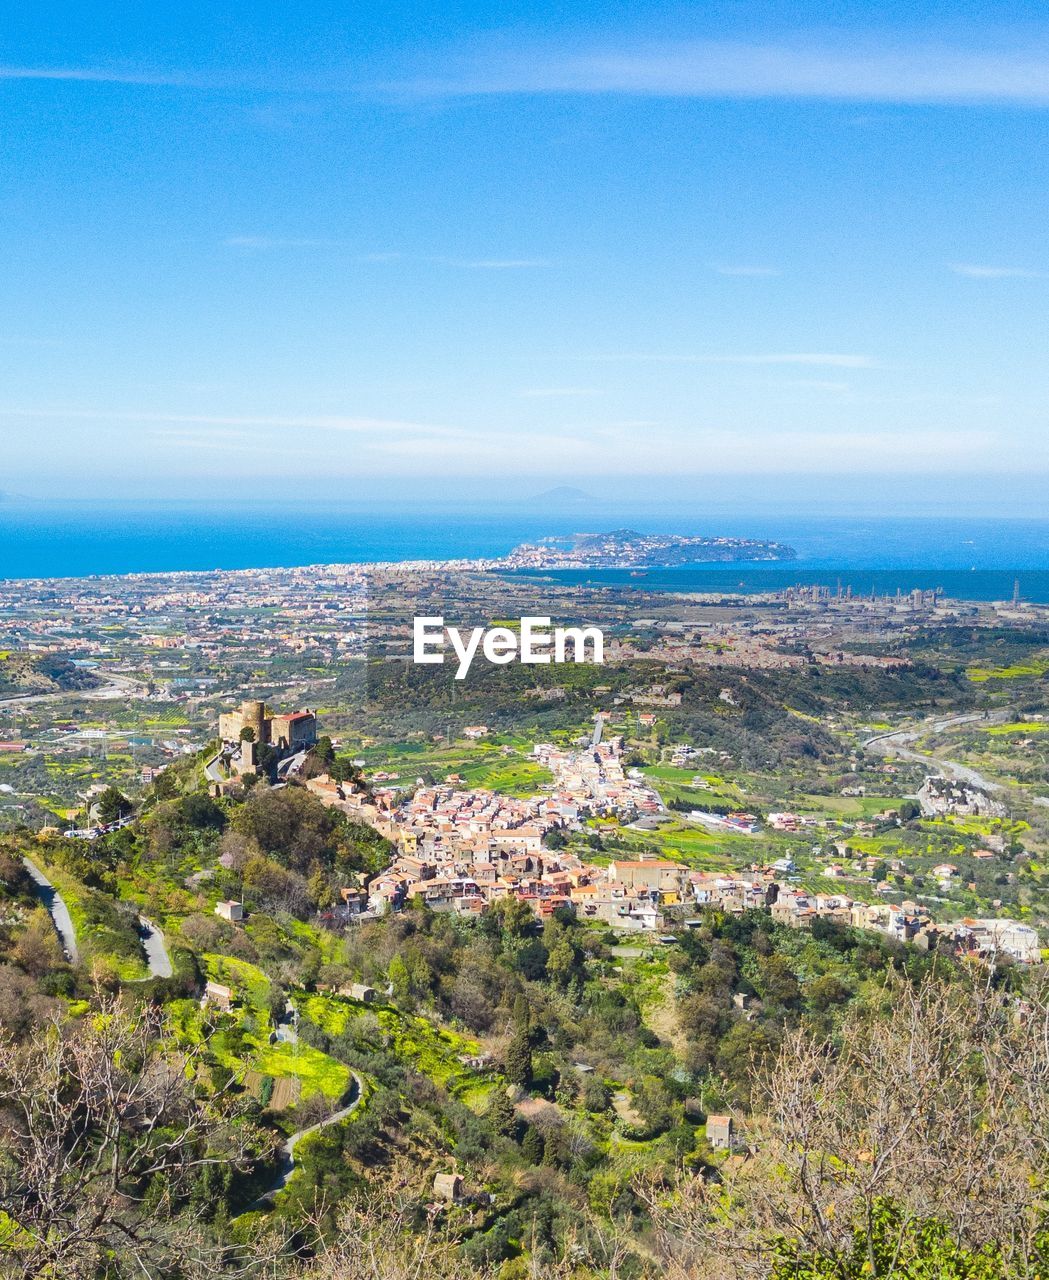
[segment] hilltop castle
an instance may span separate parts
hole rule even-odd
[[[288,714],[268,713],[264,701],[244,701],[239,710],[221,714],[219,718],[219,736],[224,742],[238,745],[245,740],[257,746],[264,744],[272,746],[283,755],[290,754],[313,747],[317,740],[316,714],[308,709]],[[250,735],[245,735],[244,730],[250,730]]]

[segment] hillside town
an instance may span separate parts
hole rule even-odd
[[[581,830],[587,818],[609,817],[631,824],[665,810],[659,795],[623,766],[624,740],[618,736],[571,751],[537,743],[533,754],[553,771],[555,782],[546,794],[521,800],[478,789],[420,785],[404,800],[396,787],[341,784],[322,774],[304,784],[322,802],[370,824],[394,844],[396,853],[389,867],[360,886],[343,888],[341,913],[331,919],[353,924],[419,902],[431,910],[474,916],[501,899],[513,898],[527,905],[541,922],[563,908],[582,920],[602,923],[617,931],[642,932],[672,939],[671,931],[698,925],[703,907],[736,914],[753,909],[767,911],[773,919],[794,928],[810,928],[817,919],[872,930],[918,947],[989,959],[1002,955],[1022,964],[1041,962],[1041,943],[1036,928],[1008,918],[972,919],[937,924],[927,907],[908,899],[898,903],[857,901],[844,893],[811,893],[795,884],[790,859],[739,874],[708,874],[659,857],[591,862],[557,847],[557,834]],[[770,825],[779,830],[802,831],[808,820],[789,813],[769,814]],[[722,819],[741,831],[754,827],[753,815],[735,814]],[[946,864],[932,870],[947,881],[958,869]],[[830,864],[827,876],[841,875],[841,868]]]

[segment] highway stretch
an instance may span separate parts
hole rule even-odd
[[[1007,720],[1011,712],[1001,709],[990,714],[972,713],[937,720],[932,718],[919,725],[880,733],[865,740],[863,744],[865,749],[925,764],[942,776],[949,776],[988,792],[1002,790],[1002,784],[988,778],[970,766],[930,754],[915,751],[904,745],[930,733],[938,733],[952,727],[975,722],[997,723]],[[1037,799],[1035,803],[1049,803]]]
[[[84,689],[62,690],[37,694],[31,693],[15,695],[0,699],[0,707],[19,705],[35,705],[64,699],[79,698],[94,700],[111,700],[125,698],[143,692],[147,687],[145,681],[129,676],[107,673],[106,678],[109,683],[100,687]]]

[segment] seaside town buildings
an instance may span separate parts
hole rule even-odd
[[[523,799],[448,784],[419,786],[404,799],[393,788],[358,789],[320,776],[305,784],[320,800],[375,826],[396,845],[390,867],[369,879],[362,890],[344,889],[343,920],[362,920],[420,901],[432,910],[476,916],[501,899],[513,897],[529,906],[541,922],[563,907],[581,919],[604,924],[617,931],[661,936],[700,923],[703,907],[736,914],[753,909],[767,911],[773,920],[794,928],[809,928],[818,919],[875,931],[902,942],[985,958],[1005,956],[1022,963],[1037,963],[1041,957],[1040,939],[1033,926],[1006,919],[968,919],[939,925],[918,903],[862,902],[842,893],[813,893],[792,882],[793,863],[787,858],[740,873],[706,873],[660,857],[618,858],[595,864],[544,840],[551,832],[579,830],[587,818],[598,816],[635,820],[639,814],[662,811],[659,795],[622,768],[622,738],[572,751],[538,743],[533,754],[547,765],[556,779],[545,794]],[[769,817],[780,830],[801,830],[806,820],[780,812]]]
[[[313,712],[275,715],[244,699],[265,696],[273,706],[334,705],[371,660],[404,661],[409,631],[400,606],[420,593],[449,591],[464,582],[482,617],[513,616],[505,593],[526,588],[486,574],[487,562],[338,566],[68,580],[59,594],[44,580],[0,583],[0,648],[18,654],[58,656],[95,675],[97,686],[71,700],[12,702],[2,712],[3,759],[18,786],[0,795],[0,810],[20,813],[32,788],[48,795],[52,809],[75,805],[84,786],[72,769],[45,770],[45,764],[95,757],[106,762],[106,777],[129,789],[150,785],[163,765],[203,748],[222,713],[222,737],[240,753],[240,731],[250,726],[257,744],[295,751],[317,737]],[[582,915],[660,934],[705,901],[731,911],[742,898],[772,911],[765,874],[742,877],[758,887],[747,896],[738,887],[625,883],[626,869],[579,863],[553,847],[552,833],[606,818],[643,830],[664,815],[659,795],[625,763],[621,739],[609,738],[590,749],[540,743],[531,754],[555,779],[539,796],[518,800],[453,781],[402,792],[376,771],[369,791],[314,778],[310,789],[391,837],[399,855],[382,882],[370,883],[344,909],[362,912],[425,895],[444,909],[478,909],[503,892],[523,895],[542,913],[564,901]],[[1049,609],[1024,603],[951,601],[936,593],[863,596],[806,587],[748,597],[714,613],[698,594],[669,614],[640,578],[632,600],[601,602],[609,628],[608,661],[644,659],[665,669],[595,693],[626,725],[651,730],[681,702],[675,679],[685,667],[776,668],[898,665],[907,659],[864,652],[855,641],[901,638],[932,621],[992,626],[1014,617],[1045,623]],[[818,870],[833,886],[858,892],[871,870],[821,818],[773,811],[760,820],[764,830],[823,844]],[[948,933],[968,948],[1033,954],[1026,926],[977,920],[938,927],[937,946]],[[873,927],[920,936],[922,912],[899,909],[884,899],[923,891],[902,876],[868,889],[883,900],[849,907]],[[776,913],[791,924],[844,912],[834,895],[800,895],[789,867],[772,865],[770,875],[781,891]],[[959,785],[933,785],[924,796],[933,815],[997,817],[998,800]],[[665,749],[672,765],[696,770],[695,788],[731,757],[712,746],[676,744]],[[971,864],[944,848],[923,889],[961,895],[972,872]],[[450,731],[478,744],[503,732],[490,708],[472,705]],[[759,835],[742,798],[737,812],[689,814],[721,836]],[[555,685],[533,691],[546,700],[565,696]],[[735,693],[726,687],[719,700],[730,707]],[[981,916],[997,909],[989,891]],[[857,819],[856,837],[872,833]]]

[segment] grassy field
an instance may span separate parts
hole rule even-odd
[[[992,736],[1003,736],[1021,734],[1036,734],[1049,730],[1049,722],[1041,721],[1022,721],[986,727],[985,732]]]
[[[417,1073],[427,1076],[453,1093],[469,1106],[481,1101],[490,1090],[492,1082],[487,1076],[464,1064],[461,1058],[479,1054],[482,1048],[478,1043],[444,1028],[436,1027],[424,1017],[409,1015],[389,1005],[370,1005],[329,994],[296,993],[295,1002],[301,1015],[309,1019],[332,1037],[343,1033],[352,1020],[366,1014],[374,1017],[382,1035],[402,1059]]]
[[[715,870],[746,865],[756,857],[757,842],[749,836],[715,832],[701,826],[674,819],[653,831],[636,831],[606,824],[597,828],[625,845],[625,850],[607,849],[603,862],[625,855],[634,856],[644,849],[700,869]]]
[[[793,808],[802,813],[825,814],[838,818],[851,819],[863,819],[887,811],[897,809],[903,800],[901,796],[869,795],[855,797],[837,795],[825,796],[803,795],[795,798]]]
[[[210,1016],[193,1001],[175,1001],[169,1007],[173,1030],[179,1039],[193,1043],[206,1042],[216,1060],[244,1081],[269,1075],[275,1080],[294,1079],[300,1083],[299,1095],[304,1100],[318,1092],[332,1099],[339,1099],[349,1087],[351,1074],[347,1066],[308,1044],[268,1043],[272,1025],[269,1013],[270,980],[257,966],[236,958],[207,952],[200,958],[209,979],[231,987],[237,1003],[231,1015],[218,1015],[216,1029],[208,1036],[205,1025]]]
[[[379,769],[397,774],[400,781],[407,785],[413,784],[417,777],[427,774],[442,782],[451,774],[461,774],[465,786],[495,790],[505,794],[523,797],[536,794],[542,786],[552,782],[552,775],[528,757],[533,745],[531,739],[501,737],[477,742],[463,741],[440,745],[424,742],[403,742],[389,746],[364,748],[360,753],[369,772]]]
[[[967,669],[966,674],[969,680],[975,683],[981,683],[991,680],[1009,680],[1040,677],[1049,671],[1049,655],[1039,655],[1026,662],[1002,666],[993,666],[973,665]]]
[[[293,1045],[280,1042],[259,1046],[252,1060],[255,1071],[277,1078],[297,1078],[301,1084],[301,1096],[305,1099],[319,1092],[332,1099],[340,1099],[349,1087],[351,1076],[348,1068],[323,1052],[301,1042]]]
[[[254,1010],[268,1013],[271,982],[263,971],[251,963],[238,958],[214,953],[205,953],[200,958],[209,980],[229,986],[240,1001]]]

